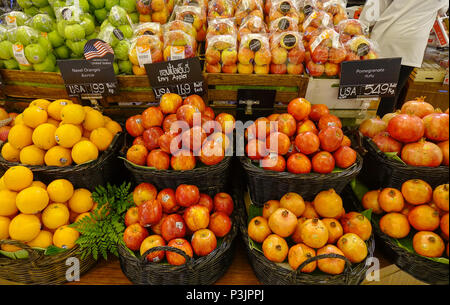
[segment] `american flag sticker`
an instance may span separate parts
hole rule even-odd
[[[110,54],[114,55],[114,52],[110,45],[103,41],[98,39],[94,39],[94,40],[89,41],[85,44],[84,51],[84,55],[87,61],[88,60],[95,58],[103,58],[106,54],[110,53]]]

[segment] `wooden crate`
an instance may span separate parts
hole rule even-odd
[[[413,72],[411,73],[411,77],[414,82],[423,82],[442,83],[444,80],[446,74],[446,70],[436,63],[431,61],[424,61],[421,68],[414,68]]]
[[[427,98],[424,100],[431,104],[436,108],[440,108],[444,112],[449,106],[449,85],[445,85],[441,83],[417,82],[410,78],[405,86],[405,97],[401,100],[402,104],[407,101],[412,100],[418,97],[424,96]],[[398,108],[402,106],[400,105]]]

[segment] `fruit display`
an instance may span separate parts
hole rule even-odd
[[[262,19],[264,18],[263,7],[263,1],[261,0],[238,0],[236,4],[234,16],[236,25],[239,27],[242,24],[243,20],[249,16],[256,16]]]
[[[270,43],[272,58],[270,68],[272,74],[303,74],[304,68],[303,64],[305,56],[305,50],[303,46],[301,34],[297,32],[288,31],[281,33],[275,33],[271,35]]]
[[[192,24],[196,31],[196,36],[193,38],[199,41],[204,41],[206,37],[207,23],[206,16],[202,10],[200,6],[188,5],[182,6],[175,6],[171,19],[183,21]]]
[[[372,140],[383,153],[395,153],[406,164],[412,166],[428,167],[449,166],[449,148],[448,144],[449,138],[449,115],[434,107],[422,98],[417,99],[406,102],[398,112],[385,114],[382,119],[378,117],[365,120],[360,124],[359,129],[360,133]]]
[[[116,134],[122,132],[122,127],[116,122],[105,116],[100,112],[88,106],[84,107],[69,100],[62,99],[51,102],[44,99],[36,99],[24,111],[15,118],[14,125],[9,131],[8,140],[1,148],[1,155],[4,160],[32,166],[53,166],[62,167],[89,162],[97,159],[102,152],[108,149]]]
[[[153,0],[149,1],[137,0],[136,3],[136,8],[139,13],[139,22],[150,22],[150,21],[162,24],[165,24],[170,16],[171,10],[167,1],[163,0]]]
[[[312,105],[305,98],[296,98],[290,102],[287,108],[288,112],[259,118],[247,129],[245,134],[247,141],[246,150],[246,156],[254,162],[258,162],[263,169],[281,172],[287,171],[294,174],[305,174],[313,172],[323,174],[327,174],[340,169],[347,169],[357,162],[357,152],[350,147],[351,141],[343,134],[341,120],[334,115],[330,114],[327,106],[322,104]]]
[[[305,201],[300,194],[292,192],[285,194],[278,200],[271,200],[265,203],[258,216],[252,217],[247,226],[248,235],[252,242],[260,245],[252,247],[260,250],[269,261],[277,263],[287,262],[290,268],[297,270],[302,263],[309,259],[322,254],[336,254],[347,258],[353,265],[363,262],[368,255],[368,248],[366,243],[372,235],[372,227],[369,219],[362,213],[345,211],[342,198],[332,189],[317,194],[312,202]],[[326,274],[336,275],[344,273],[346,263],[344,259],[334,258],[327,258],[314,261],[304,266],[300,272],[311,273],[317,269]]]
[[[126,228],[123,234],[125,245],[132,251],[139,252],[142,257],[151,248],[161,246],[175,247],[183,251],[192,258],[207,256],[215,250],[220,242],[230,231],[233,225],[232,215],[234,208],[233,198],[228,193],[217,193],[212,197],[199,191],[196,186],[183,184],[174,189],[169,188],[157,191],[156,187],[148,183],[141,183],[133,190],[133,200],[136,205],[128,209],[125,216],[125,224]],[[180,255],[169,251],[156,251],[149,253],[146,257],[146,261],[150,263],[167,263],[174,266],[179,266],[186,263],[186,259]]]
[[[243,19],[243,20],[238,30],[238,40],[239,42],[244,35],[254,33],[254,34],[263,33],[268,33],[268,27],[264,21],[264,19],[260,17],[256,16],[248,16]]]
[[[372,209],[373,213],[378,216],[376,220],[381,232],[394,239],[398,240],[402,244],[411,244],[409,251],[426,257],[435,258],[443,257],[445,251],[448,258],[448,249],[449,227],[448,217],[449,209],[449,184],[438,185],[434,190],[427,182],[419,179],[404,181],[400,189],[390,188],[369,191],[365,193],[362,199],[362,206],[366,209]]]
[[[128,57],[133,66],[132,65],[132,70],[134,75],[146,75],[145,64],[154,63],[163,61],[163,55],[162,51],[163,47],[163,44],[158,35],[139,35],[131,40]]]
[[[215,19],[211,19],[208,21],[208,25],[206,35],[206,39],[210,38],[211,36],[222,35],[226,35],[237,36],[237,28],[233,18],[217,18]]]
[[[206,51],[205,55],[206,67],[206,71],[210,73],[218,73],[222,72],[227,73],[237,73],[238,68],[236,63],[238,58],[237,47],[237,37],[230,35],[216,35],[208,38],[206,42]]]
[[[146,166],[159,170],[166,170],[170,169],[178,171],[191,170],[200,165],[199,161],[203,164],[208,166],[217,164],[221,162],[230,148],[232,133],[235,121],[234,117],[230,114],[222,113],[216,116],[210,107],[206,107],[202,98],[197,95],[188,96],[183,100],[178,94],[168,93],[162,96],[159,107],[149,107],[139,115],[128,118],[126,122],[126,128],[128,132],[134,139],[132,146],[127,149],[126,159],[135,165]]]
[[[263,34],[248,34],[242,37],[239,45],[238,58],[238,63],[237,67],[240,74],[268,74],[270,70],[271,56],[269,39],[267,35]]]
[[[197,42],[194,37],[188,34],[182,30],[175,30],[171,31],[168,31],[163,34],[164,40],[163,38],[164,46],[163,53],[164,61],[176,60],[180,59],[191,58],[196,56]]]
[[[0,218],[1,224],[0,239],[7,239],[19,241],[33,248],[46,249],[51,246],[66,249],[72,249],[80,235],[78,231],[70,226],[95,209],[95,204],[88,189],[75,189],[71,182],[65,179],[54,180],[48,186],[39,181],[35,181],[31,170],[22,166],[15,166],[8,169],[0,179]],[[1,251],[14,252],[21,250],[18,246],[2,244]]]

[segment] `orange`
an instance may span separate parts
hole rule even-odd
[[[85,111],[81,105],[77,104],[70,104],[62,108],[61,113],[61,121],[65,124],[71,124],[78,125],[82,124],[86,116],[86,115]]]
[[[31,145],[24,148],[20,151],[20,163],[24,164],[25,165],[32,165],[36,166],[43,165],[44,161],[45,151],[41,149],[34,145]]]
[[[96,129],[92,131],[90,137],[90,141],[95,144],[99,151],[103,151],[107,150],[111,143],[113,139],[113,136],[111,132],[107,129],[103,127]]]
[[[18,211],[16,204],[16,199],[17,193],[6,189],[2,190],[0,190],[0,216],[6,216],[6,217],[15,215]]]
[[[4,176],[0,177],[0,190],[7,190],[7,187],[5,186],[3,177]]]
[[[20,158],[20,150],[12,146],[11,143],[7,142],[2,147],[1,154],[3,158],[7,161],[12,162],[19,162]]]
[[[23,121],[25,125],[31,128],[35,128],[40,125],[47,122],[48,116],[47,112],[45,110],[38,106],[30,106],[23,111]]]
[[[82,164],[93,160],[97,160],[99,152],[97,146],[93,143],[89,141],[81,141],[74,145],[71,155],[73,160],[76,164]]]
[[[37,236],[37,237],[32,240],[29,242],[27,242],[27,245],[34,248],[41,248],[45,249],[51,245],[53,244],[53,234],[50,232],[45,230],[41,230]]]
[[[62,99],[58,99],[60,100],[56,100],[49,105],[48,108],[48,115],[52,118],[58,121],[61,121],[61,110],[67,105],[72,104],[74,103],[70,100]]]
[[[94,110],[91,106],[83,106],[83,110],[84,109],[86,114],[91,111]]]
[[[11,220],[9,228],[9,232],[10,238],[19,241],[28,242],[32,240],[37,237],[40,232],[41,227],[41,223],[38,217],[34,215],[20,214]]]
[[[16,124],[18,125],[13,126],[9,132],[8,137],[8,142],[15,148],[20,150],[21,149],[34,143],[32,141],[32,136],[33,130],[25,125],[21,124]]]
[[[71,124],[64,124],[62,125],[56,129],[55,134],[55,139],[58,144],[63,147],[67,148],[71,148],[77,143],[81,140],[82,133],[79,128],[75,125]]]
[[[16,203],[17,207],[21,213],[28,214],[35,214],[45,209],[49,202],[49,197],[47,191],[41,188],[42,187],[33,186],[28,188],[27,188],[18,193],[16,199]]]
[[[53,147],[47,151],[44,157],[45,164],[48,166],[57,166],[61,167],[64,166],[68,166],[72,164],[71,150],[67,148],[65,148],[61,146],[55,146]]]
[[[9,168],[5,173],[3,177],[5,186],[10,190],[18,192],[28,187],[32,184],[33,180],[33,175],[32,171],[28,168],[23,166],[15,166]]]
[[[10,218],[4,216],[0,216],[0,240],[7,239],[9,236],[9,232]]]
[[[96,110],[92,109],[86,113],[85,119],[83,123],[83,127],[85,130],[92,131],[96,129],[104,126],[105,122],[102,113]]]
[[[79,214],[87,212],[91,210],[94,205],[91,192],[89,190],[85,189],[78,189],[74,191],[73,195],[69,201],[68,203],[71,210]]]
[[[33,100],[30,104],[30,106],[37,106],[46,111],[47,111],[49,106],[51,103],[51,102],[45,99],[35,99],[37,100]]]
[[[39,181],[33,181],[31,185],[32,186],[40,187],[41,188],[45,190],[47,190],[47,187],[43,182]]]
[[[106,129],[108,129],[113,135],[113,136],[120,132],[124,131],[123,130],[119,123],[116,122],[111,120],[105,124]]]
[[[32,140],[35,145],[39,148],[44,150],[48,150],[53,147],[57,144],[55,138],[55,132],[57,128],[53,125],[49,123],[45,123],[34,129],[32,136]]]
[[[70,213],[68,208],[64,204],[60,203],[53,203],[49,205],[45,209],[42,214],[42,221],[45,227],[53,230],[58,228],[64,225],[68,224],[69,220]]]
[[[70,249],[74,247],[75,243],[79,236],[79,232],[72,228],[66,225],[60,227],[54,232],[53,239],[53,244],[57,247],[65,249]]]
[[[134,65],[132,66],[133,74],[136,75],[146,75],[146,71],[145,67],[141,67],[138,65]]]
[[[52,202],[61,202],[61,203],[69,201],[72,196],[73,196],[74,192],[74,188],[71,182],[65,179],[58,179],[53,181],[47,186],[47,190],[49,197]]]
[[[112,119],[111,118],[107,116],[103,116],[105,126],[108,122],[112,121]]]

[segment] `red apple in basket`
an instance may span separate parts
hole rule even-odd
[[[209,195],[202,193],[200,193],[200,198],[198,204],[207,207],[210,213],[213,211],[214,205],[213,200]]]
[[[178,238],[170,241],[168,244],[169,247],[173,247],[181,250],[185,252],[187,256],[191,257],[192,259],[193,255],[193,251],[191,246],[189,242],[186,240],[182,238]],[[183,256],[174,252],[168,251],[166,251],[166,257],[169,264],[174,265],[181,265],[185,264],[186,260]]]
[[[186,150],[181,150],[173,154],[173,155],[171,159],[171,166],[173,170],[178,170],[182,171],[191,170],[195,168],[196,164],[196,159],[194,155],[190,151]]]
[[[160,106],[162,113],[167,114],[175,114],[177,110],[182,104],[183,100],[182,99],[178,94],[170,93],[165,93],[161,98],[160,102]]]
[[[158,141],[160,137],[160,136],[164,134],[163,130],[159,127],[151,127],[143,132],[142,137],[143,138],[145,147],[150,151],[159,147]]]
[[[142,122],[142,116],[140,115],[136,115],[131,117],[126,120],[126,126],[125,126],[128,133],[133,137],[136,137],[141,136],[145,129]]]
[[[232,221],[228,215],[222,212],[215,212],[210,216],[210,220],[208,228],[209,229],[218,237],[223,237],[228,234],[231,229],[232,225]]]
[[[189,207],[198,203],[200,199],[200,193],[198,187],[194,185],[189,185],[183,184],[178,186],[175,193],[176,196],[176,200],[177,204],[183,207]]]
[[[162,217],[162,207],[158,200],[150,200],[145,202],[138,207],[139,217],[139,222],[142,226],[146,227],[157,224],[161,219]]]
[[[149,183],[141,183],[134,189],[133,194],[133,199],[134,203],[138,206],[147,201],[156,199],[157,194],[157,190],[155,186]]]
[[[183,217],[186,223],[186,224],[191,231],[194,232],[201,229],[207,228],[209,224],[209,220],[210,216],[208,208],[204,206],[196,204],[191,206],[184,212]]]
[[[151,235],[146,238],[142,243],[140,249],[140,253],[141,255],[145,254],[146,251],[152,248],[159,247],[167,245],[166,244],[162,237],[158,235]],[[164,259],[165,253],[165,251],[155,251],[153,252],[152,252],[146,256],[147,261],[155,263],[157,263]]]
[[[192,237],[192,241],[191,241],[194,252],[199,256],[205,256],[209,254],[215,250],[217,246],[217,241],[216,237],[212,231],[208,229],[202,229],[197,231],[196,231]]]
[[[176,114],[171,114],[167,116],[166,116],[163,121],[162,127],[164,132],[170,132],[172,124],[178,120],[176,116]]]
[[[168,170],[170,166],[170,156],[165,152],[160,149],[154,149],[148,154],[147,161],[147,166],[157,168],[155,169],[162,170]]]
[[[162,237],[167,241],[169,241],[176,238],[183,238],[186,234],[186,224],[182,216],[178,214],[172,214],[168,216],[167,216],[162,223],[161,230]]]
[[[123,239],[125,243],[125,244],[130,250],[135,251],[139,250],[142,242],[149,235],[147,229],[146,229],[142,226],[140,224],[136,223],[127,227],[124,232]]]
[[[166,213],[174,213],[179,210],[180,206],[177,205],[176,201],[175,192],[173,189],[167,188],[160,191],[157,196],[157,200],[161,203],[163,210]]]
[[[126,159],[131,162],[137,165],[145,165],[148,153],[148,152],[147,148],[143,145],[139,144],[131,146],[127,151],[126,158]]]
[[[132,207],[128,209],[125,215],[125,226],[128,227],[133,224],[138,223],[139,223],[138,207]]]
[[[229,194],[222,192],[215,195],[213,200],[214,204],[214,211],[217,212],[223,212],[229,216],[231,215],[234,209],[234,203],[232,198]]]

